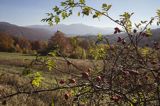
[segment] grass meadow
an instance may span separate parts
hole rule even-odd
[[[31,69],[33,73],[37,71],[41,73],[44,79],[45,79],[42,84],[43,86],[39,88],[33,88],[30,83],[30,75],[22,75],[22,74],[25,69],[25,67],[29,65],[33,59],[35,59],[36,56],[32,56],[18,53],[12,53],[0,52],[0,97],[6,95],[14,93],[17,91],[17,88],[24,90],[37,89],[48,89],[53,87],[57,82],[59,80],[63,78],[64,79],[71,77],[64,74],[67,71],[74,74],[79,75],[80,71],[77,71],[77,69],[71,66],[69,68],[67,64],[62,58],[56,58],[56,60],[55,60],[57,65],[56,67],[62,71],[58,72],[59,71],[55,70],[50,71],[45,68],[35,67]],[[51,105],[54,100],[54,102],[55,105],[60,106],[68,105],[63,96],[63,92],[57,91],[53,92],[48,92],[30,95],[23,94],[15,96],[12,98],[8,98],[8,100],[4,102],[5,101],[0,101],[0,106],[1,104],[3,105],[4,104],[8,106],[47,106]],[[87,60],[69,59],[69,61],[70,61],[79,67],[81,71],[84,71],[88,70],[88,67],[94,66],[91,61]]]

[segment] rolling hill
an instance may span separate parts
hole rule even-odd
[[[64,33],[68,36],[78,36],[83,39],[90,39],[95,40],[96,38],[95,34],[96,36],[98,33],[102,33],[103,35],[107,35],[106,37],[112,41],[113,42],[117,40],[115,39],[119,36],[126,36],[125,32],[119,35],[116,35],[112,34],[114,28],[101,28],[90,26],[88,26],[83,24],[79,24],[63,25],[65,24],[54,25],[54,27],[51,27],[47,25],[39,25],[25,26],[21,26],[15,25],[5,22],[0,22],[0,32],[4,32],[9,34],[13,36],[23,36],[29,39],[30,40],[46,40],[50,38],[50,37],[54,35],[54,33],[58,30]],[[152,29],[153,36],[148,39],[144,39],[143,42],[145,43],[155,41],[160,41],[160,28],[154,28],[156,29]]]
[[[64,33],[68,36],[80,36],[97,35],[98,33],[107,34],[111,34],[113,32],[113,28],[100,28],[86,25],[82,24],[78,24],[64,25],[65,24],[54,25],[54,27],[51,27],[47,25],[40,25],[24,26],[20,26],[8,23],[9,22],[0,22],[0,32],[4,32],[14,36],[23,36],[31,40],[46,40],[50,38],[55,32],[59,30],[60,31]]]
[[[9,34],[13,36],[23,36],[29,39],[30,40],[47,40],[51,35],[52,37],[53,33],[48,31],[48,30],[37,28],[31,28],[14,25],[6,22],[0,22],[0,32],[8,33]]]

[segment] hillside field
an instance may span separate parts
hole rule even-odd
[[[5,96],[3,95],[11,94],[17,91],[17,87],[19,87],[21,89],[32,89],[32,87],[30,83],[30,76],[28,75],[29,76],[22,75],[23,71],[24,71],[26,66],[31,63],[32,60],[35,59],[35,56],[33,56],[17,53],[12,53],[0,52],[0,97]],[[38,95],[34,94],[29,96],[24,94],[21,94],[12,98],[7,100],[7,102],[2,100],[1,102],[0,100],[0,105],[3,104],[7,104],[7,106],[46,106],[50,105],[53,101],[53,98],[56,99],[54,104],[59,103],[56,105],[60,106],[64,103],[66,103],[66,101],[60,96],[63,95],[59,92],[47,92],[43,93],[39,93]],[[39,89],[45,89],[53,87],[52,85],[57,83],[55,79],[55,77],[58,81],[61,78],[68,78],[62,73],[64,72],[59,72],[52,70],[54,71],[49,71],[45,68],[41,69],[36,67],[37,68],[32,69],[33,73],[34,71],[38,71],[41,73],[45,80],[43,83],[43,87],[42,88],[40,87]],[[80,73],[73,67],[68,68],[66,64],[62,58],[57,58],[56,61],[57,67],[60,68],[61,68],[61,70],[67,71],[68,70],[74,74],[75,73]],[[87,60],[69,59],[72,62],[79,67],[81,67],[81,71],[89,69],[87,68],[93,64]],[[56,98],[58,94],[59,96],[60,94],[59,98]]]

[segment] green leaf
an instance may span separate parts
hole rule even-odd
[[[51,106],[55,106],[54,99],[53,97],[52,101]]]
[[[39,72],[35,72],[37,73],[34,73],[34,77],[31,83],[32,83],[33,86],[39,87],[41,83],[44,78],[42,76]]]
[[[112,6],[113,5],[108,5],[107,10],[107,11],[110,10],[110,9]]]
[[[148,36],[149,37],[152,35],[151,28],[147,28],[146,31],[146,33]]]
[[[134,13],[129,14],[128,12],[124,12],[121,16],[120,14],[121,17],[128,19],[132,16],[130,15]]]
[[[97,60],[98,59],[102,59],[106,56],[106,52],[107,53],[104,45],[97,45],[96,47],[92,48],[90,48],[89,52],[92,57]]]
[[[51,20],[49,20],[48,23],[50,26],[53,26],[53,21]]]
[[[106,8],[107,6],[107,4],[105,2],[103,5],[102,3],[102,8]]]
[[[78,12],[78,16],[80,16],[80,12]]]
[[[160,9],[158,9],[157,12],[156,12],[159,17],[160,17]]]
[[[98,17],[95,13],[93,16],[93,18],[97,18]]]
[[[57,25],[60,21],[60,20],[59,16],[55,16],[55,22]]]
[[[102,34],[100,32],[97,36],[98,41],[102,41],[103,39]]]
[[[52,51],[47,54],[51,55],[52,57],[56,57],[56,51]]]
[[[66,2],[61,2],[61,6],[65,6],[66,4]]]
[[[83,14],[88,16],[91,11],[91,8],[89,7],[84,7],[82,11]]]
[[[112,7],[112,5],[108,5],[105,3],[103,4],[102,5],[103,10],[107,11],[111,9],[110,8]]]
[[[62,14],[61,14],[63,19],[65,19],[67,16],[68,18],[68,16],[67,12],[63,11]]]
[[[66,4],[72,7],[74,7],[74,0],[68,0],[68,4]]]
[[[59,11],[59,9],[56,5],[53,9],[55,12]]]
[[[85,3],[85,0],[79,0],[80,3],[83,4]]]
[[[157,12],[158,20],[157,25],[159,25],[160,23],[160,9],[158,9]]]
[[[102,14],[99,12],[95,12],[95,15],[94,13],[93,18],[96,18],[101,16]]]
[[[53,59],[48,59],[46,65],[47,63],[47,67],[50,72],[56,65],[55,61],[51,60]]]
[[[125,12],[121,15],[119,16],[121,16],[121,20],[123,23],[123,24],[126,28],[127,32],[129,32],[130,33],[132,29],[132,23],[130,19],[131,17],[134,13],[131,13]]]

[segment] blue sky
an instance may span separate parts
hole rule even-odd
[[[4,21],[19,25],[25,26],[27,25],[31,25],[48,24],[46,23],[41,22],[41,18],[42,19],[46,17],[45,13],[50,12],[52,8],[54,5],[58,5],[60,1],[64,1],[62,0],[0,0],[0,21]],[[160,0],[87,0],[87,4],[96,8],[96,9],[100,9],[102,3],[104,2],[108,4],[112,4],[112,7],[109,13],[111,16],[117,19],[119,18],[119,15],[126,11],[135,13],[132,19],[134,22],[138,22],[141,20],[149,20],[150,18],[151,17],[155,15],[157,9],[160,9]],[[67,24],[81,23],[93,26],[104,27],[113,27],[116,25],[114,24],[104,17],[100,18],[100,20],[96,19],[92,19],[91,17],[86,17],[80,18],[82,17],[77,17],[77,14],[74,14],[74,15],[60,23]]]

